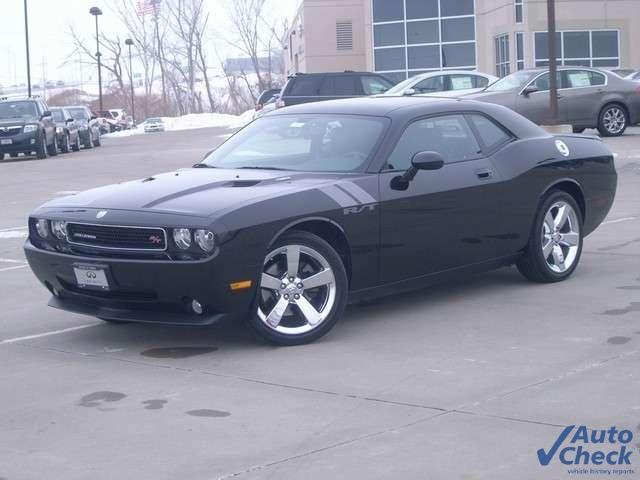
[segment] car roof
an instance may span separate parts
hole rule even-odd
[[[323,72],[307,73],[301,72],[295,73],[289,76],[290,79],[319,76],[333,76],[356,75],[366,75],[383,76],[382,74],[374,72],[360,71],[354,71],[347,70],[339,72]]]
[[[546,132],[536,125],[507,107],[495,104],[468,99],[447,97],[386,96],[363,97],[305,103],[281,108],[267,114],[264,118],[282,115],[322,114],[375,116],[391,118],[393,122],[406,123],[416,118],[437,114],[475,111],[490,116],[513,132],[518,138],[545,136]]]

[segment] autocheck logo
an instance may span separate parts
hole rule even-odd
[[[568,469],[568,474],[609,474],[622,475],[635,473],[631,465],[633,449],[630,444],[633,440],[633,433],[629,430],[618,430],[614,425],[606,430],[591,430],[584,426],[571,425],[566,427],[548,450],[540,449],[536,452],[541,466],[548,466],[555,459],[564,465],[574,467]]]

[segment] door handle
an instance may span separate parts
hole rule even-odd
[[[483,169],[475,172],[477,178],[482,179],[480,180],[485,180],[493,178],[494,174],[494,170],[492,169]]]

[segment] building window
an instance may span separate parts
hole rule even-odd
[[[476,69],[476,49],[474,0],[372,0],[373,11],[374,67],[377,72],[381,72],[397,81],[425,71],[447,68]]]
[[[564,31],[556,33],[556,56],[558,64],[568,66],[609,67],[618,67],[620,63],[619,52],[619,30],[593,30],[591,31]],[[534,32],[535,66],[547,66],[549,62],[548,47],[548,36],[546,32]]]
[[[504,77],[510,73],[509,39],[509,34],[503,34],[495,37],[495,48],[496,70],[496,75],[500,77]]]
[[[336,40],[337,50],[353,50],[353,29],[351,20],[347,20],[345,21],[336,21]]]
[[[516,42],[516,70],[522,70],[525,68],[524,55],[524,32],[516,32],[515,36]]]
[[[515,23],[522,23],[523,21],[523,1],[525,0],[515,0]]]

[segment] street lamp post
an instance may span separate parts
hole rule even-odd
[[[101,56],[99,48],[99,37],[98,20],[98,16],[102,15],[101,9],[97,7],[92,7],[89,12],[89,13],[95,17],[96,37],[97,50],[96,54],[98,69],[98,77],[99,99],[99,108],[101,112],[103,109],[102,85],[101,70]]]
[[[25,31],[26,53],[27,77],[28,98],[29,96],[30,98],[32,93],[31,86],[30,60],[29,42],[28,23],[28,15],[27,0],[24,0],[24,13]]]
[[[135,98],[133,81],[132,62],[132,57],[131,48],[134,43],[131,38],[127,38],[124,43],[128,46],[129,60],[129,73],[130,79],[131,101],[131,109],[133,121],[135,126]]]

